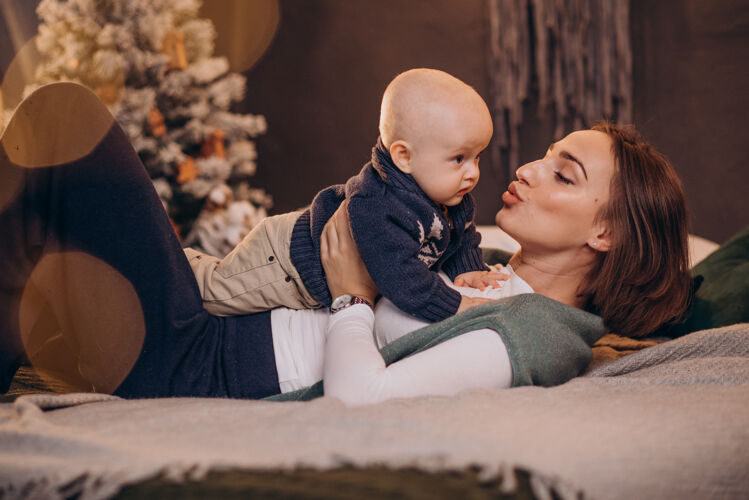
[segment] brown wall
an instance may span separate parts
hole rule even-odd
[[[266,114],[270,132],[258,140],[259,166],[255,184],[264,187],[276,198],[275,213],[306,205],[321,187],[347,179],[368,160],[370,149],[377,135],[377,118],[381,91],[396,73],[414,66],[440,67],[473,85],[487,99],[488,77],[486,70],[487,27],[486,0],[281,0],[281,21],[277,36],[260,62],[248,74],[248,95],[240,111]],[[674,163],[686,186],[694,232],[721,242],[749,223],[749,140],[744,118],[749,112],[749,2],[745,0],[671,0],[665,1],[631,0],[631,19],[634,66],[635,123]],[[482,160],[482,179],[476,191],[479,223],[490,224],[500,203],[499,195],[508,182],[507,176],[486,157]],[[530,102],[521,135],[520,161],[528,161],[542,154],[552,137],[549,123],[536,119]],[[5,29],[0,17],[0,74],[12,57],[2,33]],[[36,1],[6,0],[13,8],[33,11]]]
[[[341,182],[367,161],[376,131],[379,96],[392,75],[414,65],[443,68],[475,86],[486,99],[489,84],[485,64],[487,40],[486,5],[485,0],[379,0],[317,0],[309,2],[282,0],[282,18],[277,37],[260,63],[247,74],[250,92],[243,107],[248,112],[263,112],[269,120],[269,135],[259,140],[260,160],[257,182],[274,195],[277,211],[286,211],[307,203],[318,189],[331,183]],[[749,138],[742,118],[749,112],[749,2],[742,0],[675,0],[660,2],[632,0],[631,22],[634,63],[635,124],[672,160],[684,181],[691,210],[693,232],[721,242],[749,222]],[[482,179],[476,191],[479,223],[490,224],[500,203],[499,195],[507,184],[507,175],[492,165],[489,157],[482,163]],[[529,161],[542,154],[552,137],[550,124],[537,120],[531,111],[522,131],[521,161]]]
[[[749,130],[746,119],[749,113],[749,3],[745,0],[679,0],[663,1],[631,0],[631,22],[634,59],[635,123],[672,160],[684,181],[691,212],[694,232],[718,241],[723,241],[749,223]]]
[[[485,0],[316,0],[310,2],[282,1],[281,23],[276,38],[262,60],[247,74],[250,91],[243,105],[244,111],[265,113],[269,123],[269,133],[258,141],[260,162],[256,183],[266,186],[275,199],[275,211],[287,211],[308,203],[317,191],[330,184],[343,182],[369,160],[372,147],[376,141],[380,99],[386,84],[399,72],[415,66],[435,67],[449,72],[471,84],[487,100],[486,47],[487,33]],[[499,185],[506,185],[506,177],[499,181],[490,169],[483,169],[480,190],[486,220],[491,220],[499,205]]]

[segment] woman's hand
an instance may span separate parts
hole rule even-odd
[[[475,297],[461,296],[461,301],[458,309],[456,313],[460,313],[473,307],[475,307],[492,301],[492,299],[485,298],[481,297]]]
[[[365,299],[373,305],[379,292],[371,278],[361,258],[351,233],[347,208],[347,201],[344,201],[324,227],[321,237],[321,259],[326,275],[329,290],[333,299],[345,293]]]

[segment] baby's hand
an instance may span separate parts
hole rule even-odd
[[[491,286],[493,288],[501,288],[502,284],[497,281],[505,281],[510,278],[510,275],[494,271],[474,271],[472,272],[467,272],[459,275],[455,278],[454,283],[457,286],[466,286],[478,289],[483,291],[487,286]]]

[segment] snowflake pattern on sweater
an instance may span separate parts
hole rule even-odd
[[[417,221],[419,232],[419,241],[421,246],[418,255],[418,259],[425,263],[430,268],[438,261],[443,252],[438,251],[442,239],[443,225],[435,213],[428,236],[424,234],[424,228],[421,221]]]

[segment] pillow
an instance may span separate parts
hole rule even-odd
[[[678,337],[694,331],[749,321],[749,225],[720,247],[715,243],[693,235],[689,236],[690,256],[690,264],[697,262],[692,268],[692,296],[691,305],[678,322],[663,327],[649,336]],[[482,236],[482,249],[484,261],[490,264],[506,264],[519,245],[501,230],[493,226],[476,226]]]
[[[672,337],[676,337],[699,330],[724,326],[737,323],[749,322],[749,225],[692,268],[692,285],[693,295],[691,305],[678,323],[666,326],[656,333]]]
[[[500,264],[504,266],[508,263],[513,254],[513,253],[506,250],[501,249],[497,248],[491,248],[481,247],[483,261],[487,264],[491,266],[492,265]]]

